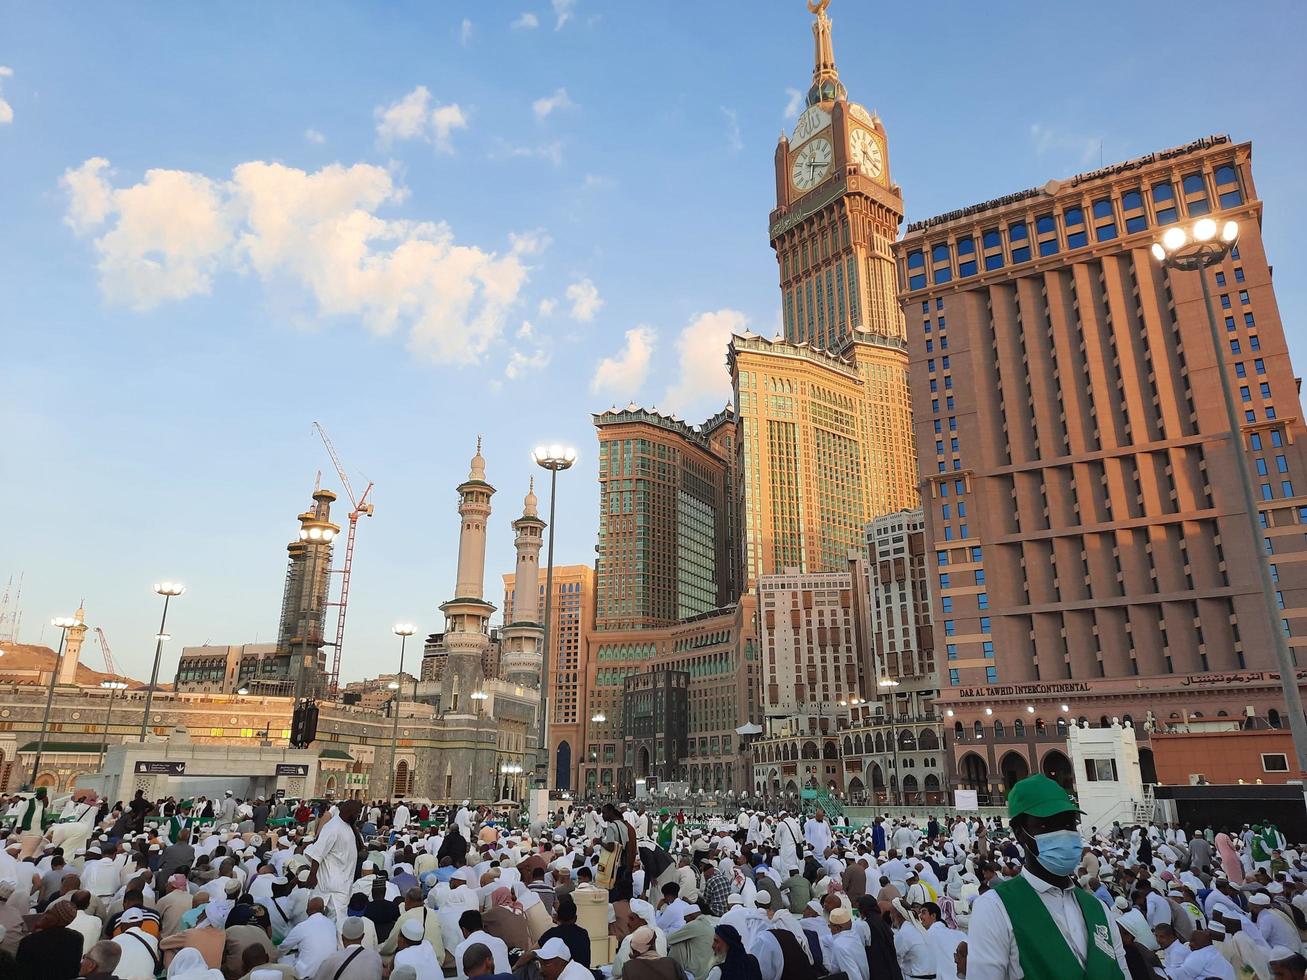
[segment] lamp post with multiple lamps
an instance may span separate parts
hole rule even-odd
[[[399,720],[399,707],[401,699],[400,685],[402,676],[407,638],[415,633],[415,626],[411,623],[399,623],[392,628],[392,632],[401,638],[401,651],[398,671],[395,682],[391,682],[389,688],[395,691],[392,703],[392,731],[389,766],[389,775],[390,797],[394,797],[398,788],[396,784],[397,748]]]
[[[481,745],[480,735],[486,702],[489,698],[489,694],[485,690],[479,689],[469,693],[469,698],[475,702],[476,712],[475,711],[476,722],[477,742],[473,754],[473,761],[469,773],[469,796],[474,795],[476,767],[476,760],[479,754]],[[499,756],[498,739],[497,732],[492,763],[492,783],[494,782],[493,772]]]
[[[31,772],[31,786],[35,789],[47,738],[55,686],[65,649],[67,630],[81,625],[81,621],[75,617],[56,617],[51,620],[51,625],[60,629],[60,641],[55,660],[52,666],[38,744]]]
[[[102,769],[107,751],[107,743],[111,722],[114,704],[118,691],[125,689],[129,686],[126,682],[115,678],[100,682],[100,688],[110,690],[109,702],[106,715],[100,751],[98,768]]]
[[[147,692],[147,698],[142,718],[139,739],[144,744],[151,712],[153,696],[158,679],[163,643],[169,636],[165,631],[167,614],[171,598],[181,596],[186,590],[186,586],[177,582],[165,581],[154,585],[155,593],[164,597],[164,604],[159,631],[156,637],[156,646],[150,683]]]
[[[1175,225],[1167,229],[1151,249],[1153,255],[1166,269],[1198,273],[1225,410],[1234,465],[1239,475],[1245,513],[1257,557],[1257,564],[1267,620],[1273,637],[1274,651],[1291,731],[1298,769],[1307,772],[1307,722],[1297,681],[1297,667],[1280,623],[1283,617],[1275,594],[1275,587],[1264,550],[1257,545],[1265,535],[1245,453],[1242,431],[1223,354],[1224,346],[1212,305],[1207,270],[1223,261],[1236,246],[1239,230],[1237,221],[1228,220],[1219,225],[1213,218],[1203,217],[1188,226]]]
[[[535,781],[538,789],[547,791],[549,756],[548,727],[548,703],[550,640],[552,627],[553,589],[556,485],[558,473],[571,467],[577,460],[576,449],[555,444],[548,446],[537,446],[531,454],[535,463],[550,472],[550,489],[545,606],[541,652],[542,656],[538,715],[538,745],[535,768]]]

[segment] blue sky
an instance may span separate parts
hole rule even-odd
[[[458,484],[480,432],[497,496],[487,564],[491,599],[512,562],[511,531],[540,440],[573,442],[582,461],[562,479],[557,560],[592,562],[597,498],[590,412],[633,399],[701,419],[728,398],[721,338],[746,325],[769,336],[777,326],[776,270],[766,237],[775,140],[811,71],[810,17],[798,0],[702,4],[515,1],[511,3],[89,5],[0,3],[0,513],[0,581],[24,572],[24,641],[83,597],[125,670],[147,672],[158,608],[150,583],[171,576],[192,587],[174,608],[169,675],[181,644],[267,641],[275,632],[288,542],[319,470],[338,487],[311,421],[325,423],[358,485],[374,479],[377,514],[360,529],[343,675],[350,678],[389,669],[396,619],[439,629],[438,604],[452,594]],[[833,2],[836,59],[852,98],[880,111],[910,221],[1027,187],[1218,131],[1254,141],[1254,167],[1282,312],[1295,352],[1304,354],[1302,251],[1291,230],[1307,223],[1302,188],[1305,7],[1283,1],[1251,5],[1102,3],[1087,20],[1083,4],[873,4]]]

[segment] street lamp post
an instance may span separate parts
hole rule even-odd
[[[891,798],[896,807],[901,802],[898,746],[896,717],[897,707],[897,698],[895,690],[899,685],[899,680],[884,674],[877,681],[877,687],[881,689],[889,689],[890,699],[890,732],[892,747],[892,759],[893,771],[890,782],[891,788]]]
[[[1219,226],[1214,219],[1203,217],[1189,227],[1171,226],[1151,248],[1153,255],[1166,269],[1199,272],[1203,301],[1226,412],[1234,464],[1239,474],[1244,506],[1253,544],[1258,556],[1257,564],[1268,623],[1271,629],[1282,690],[1286,705],[1298,769],[1307,773],[1307,722],[1296,677],[1296,664],[1280,624],[1283,617],[1275,595],[1275,587],[1261,540],[1264,535],[1245,452],[1242,432],[1225,363],[1223,342],[1213,308],[1206,271],[1226,258],[1236,245],[1238,237],[1238,223],[1230,219]]]
[[[532,454],[535,463],[550,472],[550,488],[545,609],[544,614],[538,728],[538,743],[535,770],[536,787],[544,791],[548,784],[549,745],[548,740],[548,701],[550,640],[552,624],[555,523],[556,482],[558,473],[571,467],[577,459],[576,449],[555,444],[536,447]]]
[[[51,624],[61,630],[60,641],[55,661],[52,665],[41,729],[31,775],[31,786],[35,789],[47,737],[55,686],[65,648],[67,630],[81,625],[81,621],[74,617],[57,617],[51,620]]]
[[[394,690],[391,747],[389,765],[390,773],[389,782],[391,799],[395,797],[397,788],[396,784],[397,746],[399,719],[399,707],[401,698],[400,681],[403,671],[405,651],[407,638],[415,633],[415,626],[410,623],[401,623],[394,626],[392,632],[401,638],[401,651],[396,681],[391,686]]]
[[[165,581],[154,585],[155,593],[164,597],[164,603],[160,627],[156,639],[156,646],[150,683],[147,692],[147,698],[142,718],[139,739],[144,744],[151,712],[153,696],[158,679],[163,643],[168,637],[165,631],[166,619],[171,598],[181,596],[185,591],[185,586],[177,582]]]
[[[477,744],[473,752],[473,762],[470,766],[469,777],[469,796],[474,796],[475,776],[475,761],[480,749],[480,735],[485,702],[489,699],[489,695],[486,691],[479,689],[469,693],[469,698],[476,703],[476,722]],[[494,752],[494,762],[498,761],[498,736],[496,732],[496,742]],[[494,782],[492,770],[492,784]]]
[[[107,710],[100,751],[98,768],[103,769],[107,748],[108,735],[111,724],[112,713],[117,692],[128,687],[126,682],[115,679],[101,681],[100,688],[110,690],[109,704]]]

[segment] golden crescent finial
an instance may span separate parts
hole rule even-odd
[[[809,12],[815,15],[819,15],[825,11],[829,4],[830,0],[807,0],[807,8]]]

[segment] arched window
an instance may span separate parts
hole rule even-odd
[[[1274,708],[1268,709],[1267,718],[1269,725],[1273,728],[1278,728],[1282,727],[1282,721],[1281,716],[1278,710]]]
[[[1013,724],[1013,732],[1016,737],[1023,737],[1025,733],[1025,726],[1024,722],[1021,718],[1017,718]]]
[[[955,740],[959,742],[964,740],[965,736],[963,724],[961,721],[956,721],[954,727],[954,732]]]
[[[1061,737],[1066,737],[1068,728],[1065,718],[1059,716],[1056,720],[1056,726],[1057,734]]]
[[[977,740],[982,740],[984,737],[984,727],[981,721],[977,720],[974,724],[974,735]]]
[[[393,795],[397,797],[403,797],[409,795],[411,790],[409,765],[406,760],[400,760],[395,769],[393,789]]]
[[[994,725],[994,735],[996,739],[1003,738],[1005,735],[1005,728],[1003,722],[1000,720],[995,720]]]
[[[1041,735],[1045,734],[1046,728],[1045,723],[1042,717],[1037,717],[1035,723],[1036,735]]]

